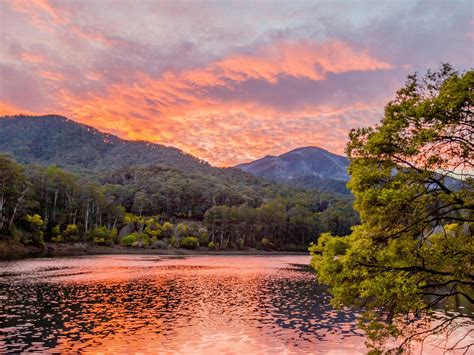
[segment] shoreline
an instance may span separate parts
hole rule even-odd
[[[21,244],[0,242],[0,261],[12,261],[32,258],[53,257],[83,256],[92,255],[152,255],[175,256],[215,256],[219,255],[224,256],[244,256],[248,255],[259,256],[300,255],[309,255],[309,252],[287,251],[268,251],[255,249],[235,250],[217,250],[213,251],[203,247],[195,250],[179,249],[164,249],[136,248],[120,246],[96,246],[85,243],[59,244],[47,243],[43,249],[37,247],[25,246]]]

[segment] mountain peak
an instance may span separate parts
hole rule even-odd
[[[347,171],[349,162],[347,158],[330,152],[322,148],[314,146],[307,146],[298,148],[277,156],[266,156],[252,162],[239,165],[236,167],[253,175],[277,181],[305,187],[320,188],[325,185],[333,185],[342,192],[346,192],[345,185],[349,178]]]
[[[309,150],[322,151],[326,151],[326,150],[320,147],[316,146],[303,146],[305,147],[300,147],[292,150],[286,153],[288,153],[302,151]]]

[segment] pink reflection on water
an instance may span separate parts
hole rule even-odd
[[[0,289],[0,352],[40,351],[45,352],[211,354],[271,354],[304,353],[347,354],[367,353],[364,340],[357,328],[354,313],[349,310],[335,311],[329,305],[329,297],[324,288],[315,282],[314,274],[307,268],[308,256],[204,256],[184,258],[171,258],[152,256],[97,256],[91,257],[28,260],[1,264]]]

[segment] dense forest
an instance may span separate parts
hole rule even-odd
[[[48,243],[87,242],[102,245],[120,244],[125,246],[158,248],[179,247],[194,249],[200,246],[216,249],[228,248],[233,249],[256,248],[282,250],[305,250],[310,242],[322,231],[342,235],[348,234],[358,218],[352,207],[352,202],[350,197],[315,191],[310,191],[281,186],[243,173],[229,172],[225,169],[215,169],[213,173],[188,172],[155,165],[122,167],[116,170],[76,174],[64,171],[56,166],[45,167],[33,164],[19,164],[11,156],[1,155],[0,160],[0,230],[3,240],[41,247]]]
[[[172,247],[234,249],[254,248],[288,250],[305,250],[311,241],[321,232],[329,232],[340,235],[348,234],[352,225],[358,223],[358,217],[352,208],[352,197],[323,190],[310,190],[277,184],[234,168],[218,168],[175,148],[144,142],[127,141],[59,116],[20,116],[4,116],[0,121],[0,151],[6,153],[0,157],[0,234],[4,240],[41,247],[46,243],[86,242],[96,244],[162,248]]]

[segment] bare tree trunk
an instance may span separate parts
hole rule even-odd
[[[100,210],[99,206],[97,206],[96,211],[96,228],[99,224],[99,226],[102,226],[102,219],[100,214]]]
[[[212,241],[214,244],[215,240],[215,214],[213,210],[212,219]]]
[[[0,230],[2,229],[4,224],[3,209],[5,202],[3,193],[0,197]]]
[[[14,207],[12,215],[9,222],[9,229],[11,230],[13,226],[14,220],[16,216],[16,214],[21,206],[22,203],[26,194],[27,189],[25,188],[22,192],[20,196],[17,200],[17,202]]]
[[[53,205],[53,210],[52,215],[53,221],[54,221],[56,214],[56,210],[58,194],[58,189],[55,190]]]
[[[89,219],[89,202],[88,202],[86,207],[85,224],[85,231],[86,235],[88,233]]]

